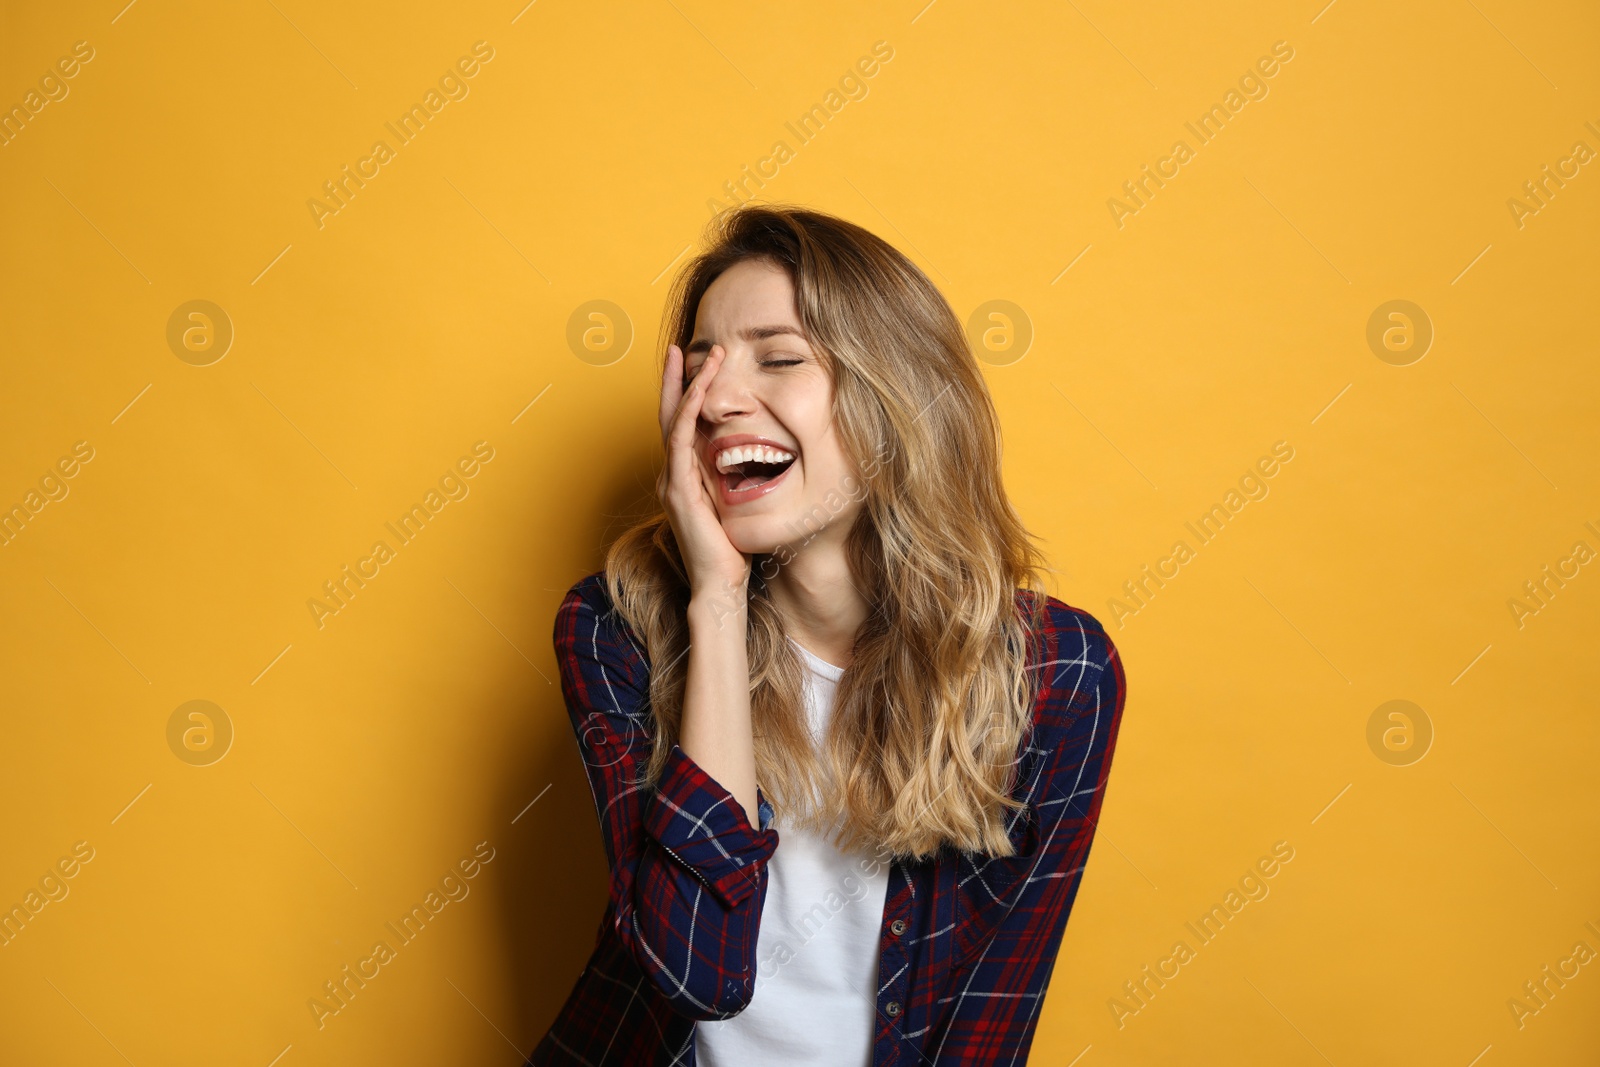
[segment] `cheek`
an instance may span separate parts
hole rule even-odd
[[[845,472],[842,455],[832,446],[832,442],[815,443],[812,448],[803,452],[801,466],[802,479],[809,495],[819,495],[840,482]]]
[[[800,491],[797,495],[797,506],[806,513],[827,515],[830,521],[839,521],[853,512],[864,495],[865,489],[862,477],[847,463],[843,453],[835,450],[827,450],[803,468]]]
[[[855,466],[849,462],[841,443],[829,428],[814,444],[814,451],[804,455],[810,460],[807,471],[807,482],[817,483],[820,489],[837,489],[842,491],[859,482],[860,478]]]
[[[836,482],[848,469],[842,446],[825,414],[810,412],[811,418],[797,428],[796,440],[801,449],[801,466],[806,482],[831,481]]]

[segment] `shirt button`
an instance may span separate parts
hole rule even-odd
[[[890,924],[890,930],[893,935],[898,936],[904,933],[906,926],[905,920],[897,919]]]
[[[891,1018],[898,1017],[901,1012],[901,1004],[897,1001],[891,1001],[886,1006],[885,1011]]]

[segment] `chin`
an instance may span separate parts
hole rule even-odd
[[[779,520],[769,517],[743,517],[730,520],[723,520],[722,527],[732,545],[743,554],[769,554],[778,550],[789,539],[783,535],[783,525]]]

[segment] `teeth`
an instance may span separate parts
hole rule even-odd
[[[736,465],[748,462],[758,462],[772,464],[788,462],[795,458],[795,454],[768,446],[748,445],[723,450],[716,455],[716,467],[720,473]]]

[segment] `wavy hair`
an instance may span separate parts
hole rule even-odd
[[[852,577],[870,607],[837,690],[831,728],[814,748],[803,707],[803,668],[765,584],[787,560],[785,551],[753,556],[746,614],[756,777],[767,800],[786,823],[835,831],[840,848],[865,848],[912,860],[930,857],[943,846],[1000,857],[1014,854],[1004,818],[1023,804],[1010,796],[1021,746],[1029,735],[1035,702],[1046,562],[1003,491],[999,419],[960,322],[938,289],[906,256],[864,228],[823,213],[789,206],[746,204],[719,214],[708,227],[706,248],[674,278],[662,324],[662,360],[669,342],[687,348],[701,298],[716,277],[742,259],[762,259],[786,271],[795,287],[798,318],[832,381],[833,422],[847,456],[864,475],[850,491],[863,504],[844,544]],[[607,552],[604,575],[613,604],[647,649],[649,697],[656,728],[644,782],[656,783],[678,734],[687,673],[688,579],[670,522],[658,501],[653,513],[624,532]]]

